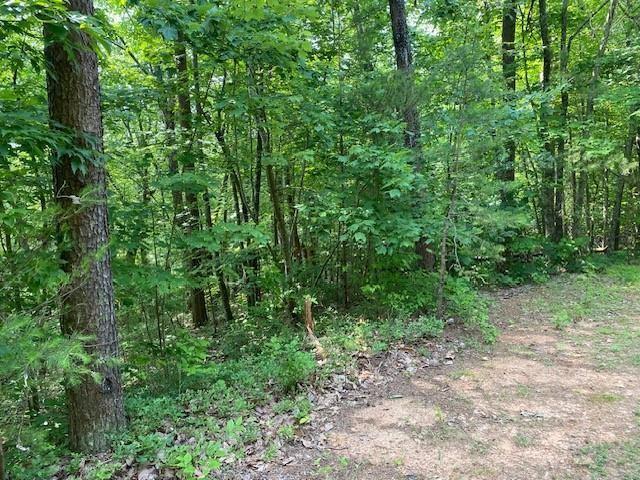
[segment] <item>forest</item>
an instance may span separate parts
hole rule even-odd
[[[581,349],[580,359],[604,347],[613,358],[627,351],[618,371],[605,361],[590,385],[606,385],[610,375],[638,375],[640,364],[640,271],[636,260],[640,247],[640,6],[639,0],[1,0],[0,5],[0,409],[0,480],[67,479],[219,479],[520,478],[507,470],[483,473],[428,471],[427,460],[391,459],[384,466],[335,449],[332,464],[304,467],[295,450],[319,452],[343,420],[321,423],[322,399],[332,391],[342,406],[367,372],[385,382],[408,375],[404,370],[365,369],[382,358],[385,369],[399,358],[433,358],[444,344],[438,368],[452,369],[467,356],[480,355],[470,367],[450,372],[453,383],[505,353],[516,317],[494,316],[494,304],[517,308],[510,295],[529,295],[533,303],[521,311],[521,323],[534,340],[541,331]],[[586,449],[590,461],[552,478],[639,478],[640,432],[627,462]],[[640,431],[640,391],[615,391],[620,380],[583,407],[589,419],[610,407],[612,420],[631,412],[630,428]],[[456,445],[445,403],[434,405],[440,445]],[[577,342],[583,323],[612,342]],[[543,425],[549,415],[522,407],[515,417]],[[531,448],[532,435],[516,434],[516,448]],[[403,402],[408,394],[385,390],[384,399]],[[413,405],[403,415],[419,416]],[[546,478],[531,469],[529,478]]]

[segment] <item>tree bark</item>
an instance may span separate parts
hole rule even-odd
[[[517,13],[515,0],[504,0],[503,8],[502,27],[502,69],[507,91],[508,100],[511,102],[515,96],[516,86],[515,40]],[[515,140],[511,138],[505,142],[506,157],[502,159],[498,167],[498,179],[503,182],[513,182],[515,179],[515,168],[516,146]],[[501,199],[504,206],[512,206],[514,198],[509,186],[505,184],[501,189]]]
[[[546,234],[556,240],[555,236],[556,232],[555,205],[555,191],[554,187],[556,183],[555,158],[553,144],[548,131],[549,107],[544,100],[540,112],[545,153],[542,164],[542,173],[541,204],[543,210],[543,214]],[[539,0],[539,26],[542,45],[542,87],[543,91],[547,91],[550,87],[551,81],[552,57],[551,43],[548,23],[547,0]]]
[[[44,27],[45,55],[49,68],[47,72],[47,87],[50,118],[54,129],[62,128],[75,136],[75,143],[78,147],[94,151],[91,159],[84,159],[73,153],[65,153],[55,160],[53,168],[54,195],[61,212],[58,221],[61,234],[64,238],[60,245],[63,268],[70,276],[69,282],[61,289],[61,327],[65,336],[80,335],[92,338],[85,342],[84,348],[92,357],[91,369],[100,375],[97,383],[91,375],[85,375],[77,381],[66,385],[71,447],[75,450],[90,452],[104,451],[108,446],[108,432],[125,426],[125,420],[120,373],[116,364],[119,353],[112,276],[108,246],[109,238],[105,165],[101,154],[103,132],[100,103],[100,89],[97,57],[90,38],[87,34],[76,29],[70,30],[67,44],[60,43],[50,27]],[[91,17],[94,13],[93,0],[68,0],[68,9]]]
[[[555,188],[554,211],[554,228],[552,237],[555,242],[560,241],[564,235],[564,221],[563,212],[565,199],[564,188],[564,171],[566,151],[566,144],[565,135],[568,123],[568,118],[569,96],[567,88],[563,87],[561,94],[560,119],[561,127],[562,131],[557,142],[557,154],[555,157]],[[568,10],[569,0],[563,0],[561,11],[560,73],[563,81],[566,81],[568,76],[568,62],[569,50],[567,34],[568,24]]]
[[[401,73],[405,88],[405,99],[402,113],[406,126],[404,138],[404,145],[414,151],[414,169],[416,173],[421,174],[423,169],[420,138],[421,134],[419,114],[415,99],[413,72],[413,58],[405,6],[405,0],[389,0],[390,15],[397,70]],[[419,265],[423,270],[432,271],[435,264],[435,257],[425,237],[421,237],[415,244],[415,251],[419,258]]]
[[[413,59],[404,0],[389,0],[390,12],[396,63],[398,71],[402,73],[404,77],[402,80],[406,82],[405,89],[405,100],[402,113],[406,124],[405,137],[405,147],[416,150],[415,166],[415,170],[419,172],[422,170],[421,157],[419,150],[420,144],[420,129],[419,116],[415,100],[415,94],[413,86]]]

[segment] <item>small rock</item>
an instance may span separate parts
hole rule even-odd
[[[523,410],[520,413],[521,416],[528,418],[544,418],[544,415],[538,412],[534,412]]]
[[[157,480],[158,476],[155,467],[149,467],[151,468],[146,468],[142,470],[138,473],[138,480]]]

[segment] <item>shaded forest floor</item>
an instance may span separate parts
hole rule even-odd
[[[275,461],[251,465],[233,478],[294,480],[299,479],[556,479],[640,479],[640,269],[622,265],[603,275],[561,275],[547,284],[500,291],[492,295],[491,320],[503,330],[495,346],[471,345],[452,329],[440,343],[418,347],[401,346],[390,353],[359,357],[360,372],[357,382],[336,378],[344,383],[339,401],[335,402],[336,389],[315,398],[311,424],[299,431],[291,445],[283,449]]]

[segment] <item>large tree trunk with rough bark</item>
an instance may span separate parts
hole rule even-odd
[[[413,60],[411,44],[407,22],[405,4],[404,0],[389,0],[393,38],[397,69],[405,76],[401,80],[406,83],[404,86],[405,99],[402,113],[406,124],[405,137],[405,145],[409,148],[415,149],[419,148],[420,142],[420,128],[419,117],[413,90],[413,77],[412,73],[413,65]],[[417,151],[415,160],[416,164],[416,170],[420,171],[422,166],[419,152]]]
[[[89,374],[66,386],[69,416],[69,437],[71,446],[74,450],[93,452],[107,449],[107,433],[125,425],[125,419],[120,374],[116,364],[119,351],[114,305],[114,296],[108,244],[109,239],[106,196],[106,174],[102,156],[102,127],[97,55],[87,34],[75,29],[70,31],[66,46],[57,41],[58,36],[45,26],[45,56],[48,63],[47,85],[50,117],[54,129],[62,128],[74,136],[77,147],[94,151],[92,158],[86,159],[72,153],[65,153],[55,160],[53,168],[54,194],[60,209],[59,223],[61,240],[60,246],[63,267],[71,278],[61,292],[61,326],[64,334],[91,337],[85,344],[85,349],[94,358],[91,367],[100,377],[98,382]],[[93,0],[69,0],[69,10],[90,16],[94,13]]]
[[[389,4],[393,39],[397,69],[400,73],[405,97],[402,113],[406,126],[404,141],[405,146],[414,151],[414,168],[417,173],[422,173],[423,166],[420,139],[421,135],[419,113],[417,108],[414,89],[413,70],[413,58],[404,0],[389,0]],[[421,238],[416,242],[415,249],[419,259],[420,267],[425,270],[433,270],[435,263],[435,256],[425,238]]]

